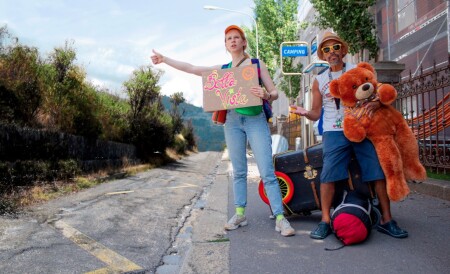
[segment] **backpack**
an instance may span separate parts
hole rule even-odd
[[[370,200],[362,195],[355,191],[345,192],[341,203],[337,206],[332,214],[330,224],[332,229],[336,236],[344,245],[336,249],[339,249],[345,246],[360,243],[364,241],[369,237],[373,224],[371,216],[372,206]]]

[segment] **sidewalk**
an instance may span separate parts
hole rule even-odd
[[[445,200],[450,201],[450,182],[448,181],[440,180],[429,178],[426,181],[422,182],[409,182],[408,184],[412,192],[415,192],[439,198]]]
[[[324,241],[310,239],[309,234],[317,225],[320,220],[320,212],[314,212],[310,216],[296,215],[290,216],[289,220],[296,233],[296,237],[282,237],[273,230],[273,221],[269,217],[269,210],[255,193],[256,185],[254,177],[257,170],[254,158],[248,157],[249,176],[253,177],[248,186],[253,195],[249,195],[248,219],[249,223],[247,227],[228,233],[230,241],[229,250],[230,254],[224,254],[229,261],[228,271],[213,273],[364,273],[444,273],[448,267],[448,254],[447,250],[448,236],[445,229],[449,223],[448,214],[449,210],[448,201],[433,196],[444,197],[448,198],[449,181],[435,180],[431,179],[411,185],[411,195],[403,201],[391,204],[391,208],[400,224],[407,229],[411,236],[401,241],[375,231],[365,244],[357,245],[334,252],[324,251],[325,248],[341,246],[339,240],[335,237],[329,237]],[[273,262],[298,262],[294,264],[286,263],[276,264]],[[399,265],[399,261],[408,263]],[[227,208],[231,211],[232,205]]]
[[[179,273],[187,274],[208,273],[230,273],[229,268],[230,259],[229,254],[230,244],[229,239],[223,227],[227,221],[228,215],[228,192],[229,184],[230,164],[227,151],[225,150],[217,170],[217,173],[213,183],[207,194],[207,201],[204,207],[199,214],[198,218],[193,222],[192,239],[192,246],[185,259],[182,265]]]
[[[208,194],[208,201],[195,222],[193,232],[192,243],[192,247],[182,265],[180,272],[184,274],[189,273],[230,273],[230,243],[226,232],[223,228],[224,223],[227,221],[228,188],[230,181],[231,166],[228,157],[227,150],[223,155],[214,181]],[[412,192],[428,195],[450,201],[450,182],[441,180],[429,179],[420,183],[409,183]],[[257,168],[253,157],[248,157],[249,173],[250,177],[257,175]]]

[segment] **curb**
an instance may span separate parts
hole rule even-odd
[[[448,201],[450,201],[450,182],[448,181],[429,178],[426,181],[422,182],[418,182],[414,181],[408,182],[408,184],[411,190],[421,194],[423,194],[442,199]]]
[[[227,154],[224,153],[218,167],[216,177],[208,195],[206,204],[200,215],[195,221],[193,225],[192,246],[188,254],[181,267],[180,273],[186,274],[209,273],[229,273],[229,257],[230,243],[223,226],[226,223],[228,215],[228,194],[229,178]]]

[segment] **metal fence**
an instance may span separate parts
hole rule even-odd
[[[419,75],[410,75],[394,86],[398,92],[398,96],[394,106],[402,113],[413,131],[418,141],[419,147],[419,156],[423,165],[434,172],[446,174],[450,173],[450,76],[450,55],[449,62],[439,66],[435,65],[431,68],[427,70],[420,69]],[[299,136],[307,136],[301,133],[300,119],[291,119],[287,118],[271,128],[272,134],[279,134],[283,136],[287,139],[290,151],[295,149],[295,139]],[[306,133],[311,132],[309,128],[305,127]]]
[[[425,167],[434,171],[434,172],[446,174],[450,172],[450,126],[449,122],[450,116],[450,61],[440,67],[435,65],[427,70],[420,69],[420,73],[415,76],[410,74],[398,84],[394,85],[398,92],[397,100],[395,106],[404,116],[418,140],[419,146],[419,156],[422,163]]]

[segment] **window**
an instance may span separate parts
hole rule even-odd
[[[397,32],[401,31],[402,30],[415,22],[416,13],[415,11],[416,9],[415,0],[396,0],[397,4]]]

